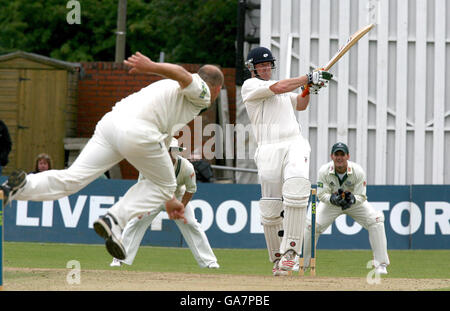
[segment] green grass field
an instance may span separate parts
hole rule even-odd
[[[4,266],[14,268],[39,268],[66,269],[67,262],[71,260],[79,261],[83,270],[100,270],[117,269],[133,271],[202,273],[215,274],[260,275],[271,275],[271,264],[267,258],[267,251],[263,249],[213,249],[222,268],[215,270],[199,268],[188,248],[141,247],[133,265],[114,268],[108,267],[111,260],[103,245],[92,245],[45,243],[32,243],[4,242]],[[391,264],[388,268],[389,274],[385,277],[392,278],[411,278],[418,279],[423,278],[450,279],[450,250],[388,250]],[[373,258],[370,250],[317,250],[317,275],[331,277],[365,277],[370,270],[366,266],[368,261]],[[5,279],[10,275],[6,270]]]

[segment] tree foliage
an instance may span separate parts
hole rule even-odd
[[[235,59],[236,17],[237,7],[237,0],[127,0],[126,56],[139,51],[158,61],[160,52],[164,52],[166,61],[181,63],[214,63],[226,67],[234,67]],[[39,54],[63,60],[76,62],[85,61],[114,61],[116,36],[118,0],[80,0],[81,8],[81,24],[69,24],[65,18],[72,8],[65,8],[68,1],[60,0],[31,1],[27,0],[0,0],[0,54],[20,50]]]

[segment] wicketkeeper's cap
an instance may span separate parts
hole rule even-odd
[[[334,144],[331,150],[331,154],[333,154],[337,152],[338,151],[342,151],[346,154],[349,154],[349,151],[347,145],[341,142],[338,142]]]
[[[171,142],[169,147],[170,151],[177,151],[181,152],[185,150],[186,150],[186,148],[180,147],[178,143],[178,140],[176,138],[172,138]]]

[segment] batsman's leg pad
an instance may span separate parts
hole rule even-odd
[[[285,208],[285,216],[283,220],[284,233],[281,244],[280,248],[280,252],[283,254],[290,249],[294,250],[299,255],[302,245],[304,232],[306,220],[306,208],[295,208],[287,206]]]
[[[387,251],[387,241],[385,232],[384,221],[384,216],[382,212],[377,212],[375,216],[369,220],[368,225],[369,240],[373,253],[374,261],[380,264],[384,264],[389,265],[389,259]]]
[[[282,189],[284,201],[284,220],[283,218],[284,235],[281,243],[280,252],[283,254],[290,249],[294,250],[299,255],[302,245],[304,232],[306,224],[306,214],[310,193],[311,185],[308,179],[302,178],[290,178],[285,181]]]
[[[299,207],[307,207],[310,195],[311,188],[311,184],[309,180],[305,178],[298,177],[294,177],[288,179],[283,183],[282,192],[284,203],[284,205],[296,208]]]
[[[280,248],[281,238],[278,233],[281,230],[283,230],[283,218],[280,216],[283,208],[282,200],[278,199],[261,199],[259,203],[261,220],[261,224],[263,225],[264,233],[265,238],[269,256],[269,260],[272,262],[280,258]]]
[[[264,225],[274,225],[278,224],[282,222],[281,212],[283,211],[283,203],[281,199],[266,199],[264,198],[259,201],[260,214],[261,218],[261,224]]]

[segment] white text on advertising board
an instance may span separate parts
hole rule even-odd
[[[17,201],[16,226],[45,227],[54,227],[54,216],[61,217],[65,228],[74,228],[86,226],[91,229],[95,220],[106,212],[115,202],[115,196],[96,196],[78,195],[75,202],[71,204],[67,196],[55,201],[48,201],[40,202],[41,212],[34,210],[31,217],[28,208],[28,201]],[[393,231],[400,235],[410,235],[422,229],[425,235],[433,235],[437,234],[450,235],[450,203],[443,201],[426,201],[422,210],[413,202],[400,202],[391,207],[389,202],[370,202],[374,207],[385,214],[385,225],[391,227]],[[213,206],[205,200],[198,199],[191,201],[190,206],[194,211],[203,229],[207,231],[215,223],[220,230],[228,234],[234,234],[246,230],[253,234],[263,233],[259,217],[259,201],[251,201],[248,208],[244,202],[236,200],[225,200],[217,206]],[[353,235],[359,233],[363,228],[356,222],[349,224],[347,216],[343,215],[336,219],[335,225],[338,231],[346,235]],[[156,217],[151,226],[151,230],[158,231],[162,230],[162,221],[169,221],[167,213],[163,212]],[[88,212],[88,223],[80,223],[81,214]],[[331,226],[322,234],[333,234]],[[60,209],[58,213],[54,213],[56,209]]]

